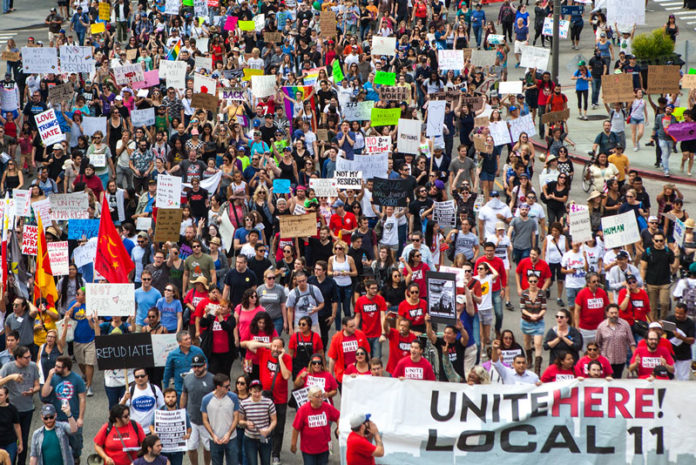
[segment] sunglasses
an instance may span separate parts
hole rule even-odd
[[[313,360],[312,362],[311,360],[311,365],[322,365],[322,361],[318,360]]]
[[[44,415],[43,420],[53,420],[57,417],[54,415],[50,415],[52,416],[45,416]]]
[[[137,379],[141,379],[146,377],[148,375],[135,375],[133,376]]]

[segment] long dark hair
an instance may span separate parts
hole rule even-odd
[[[145,437],[141,445],[141,449],[138,453],[138,457],[141,457],[147,454],[150,448],[154,448],[156,442],[160,440],[156,434],[150,434]]]
[[[267,333],[272,335],[274,327],[273,322],[269,314],[265,311],[262,311],[255,314],[250,324],[250,330],[251,334],[259,334],[259,326],[258,324],[260,320],[264,320],[264,331]]]
[[[70,279],[68,274],[61,280],[60,294],[60,298],[58,304],[61,306],[68,303],[64,300],[68,298],[68,288]],[[78,268],[73,263],[69,266],[75,266],[77,273],[75,278],[76,284],[76,289],[79,289],[84,286],[84,282]]]

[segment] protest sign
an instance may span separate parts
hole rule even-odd
[[[157,176],[157,187],[156,206],[159,208],[169,209],[174,208],[179,208],[180,206],[182,187],[182,177],[161,174]]]
[[[164,60],[160,62],[160,69],[159,67],[160,78],[165,78],[167,87],[173,87],[176,89],[184,89],[186,84],[185,81],[187,66],[186,62],[180,61],[172,61]]]
[[[329,9],[321,12],[319,20],[320,30],[320,34],[322,38],[332,38],[336,37],[337,33],[337,22],[335,13]]]
[[[434,203],[433,220],[439,224],[441,228],[454,228],[456,225],[457,216],[456,214],[457,210],[456,205],[454,200],[447,200],[449,201],[437,202]]]
[[[680,81],[681,79],[680,66],[674,65],[649,65],[648,70],[647,81],[648,93],[654,94],[680,93]]]
[[[21,51],[23,70],[25,74],[58,73],[59,69],[58,64],[58,58],[57,49],[53,47],[22,47]]]
[[[134,64],[129,64],[121,66],[112,67],[117,84],[130,86],[136,82],[144,81],[144,71],[141,63]]]
[[[310,178],[309,183],[310,189],[314,190],[316,197],[336,197],[338,194],[336,186],[335,180],[331,178],[327,179],[319,178]]]
[[[185,437],[187,433],[186,409],[168,410],[163,410],[157,409],[155,411],[154,426],[155,432],[161,443],[162,447],[161,452],[166,453],[184,452],[187,450]]]
[[[126,56],[127,60],[131,61],[135,61],[137,57],[138,51],[138,49],[127,49],[126,52]]]
[[[258,13],[253,17],[254,25],[255,25],[254,29],[256,32],[260,32],[264,29],[265,25],[265,14],[263,13]]]
[[[317,233],[317,224],[316,215],[313,213],[303,215],[282,215],[277,217],[280,223],[280,237],[285,238],[308,237],[314,237]]]
[[[92,47],[78,46],[73,45],[69,46],[65,45],[60,47],[60,69],[62,73],[90,73],[94,71],[95,67],[95,62],[93,58]]]
[[[685,226],[684,222],[677,218],[676,218],[674,222],[673,233],[673,238],[675,242],[679,247],[683,246],[685,235]]]
[[[48,101],[54,105],[59,105],[64,102],[69,105],[73,96],[74,92],[74,88],[72,83],[66,83],[51,87],[48,91]],[[67,107],[64,111],[68,111]]]
[[[208,77],[198,73],[194,74],[194,84],[193,93],[206,93],[215,96],[216,94],[216,79]]]
[[[635,98],[634,94],[633,79],[632,74],[610,74],[608,75],[602,75],[602,96],[604,103],[631,102]]]
[[[170,15],[178,15],[182,2],[181,0],[166,0],[165,7],[165,14]]]
[[[692,140],[696,139],[696,123],[690,122],[680,123],[670,124],[668,130],[669,136],[673,138],[675,141]]]
[[[228,31],[232,31],[237,28],[236,27],[238,22],[238,17],[232,16],[227,16],[225,20],[224,29],[224,30]]]
[[[8,89],[0,88],[0,108],[19,108],[18,90],[15,86],[14,88]]]
[[[34,117],[41,139],[45,146],[48,146],[57,142],[61,142],[65,137],[61,131],[60,126],[56,117],[55,110],[52,108],[38,114]]]
[[[273,180],[273,192],[277,194],[289,194],[291,191],[291,183],[290,179],[278,178]]]
[[[407,200],[410,194],[408,191],[408,184],[407,180],[399,179],[386,179],[375,177],[373,180],[373,203],[377,205],[387,207],[385,206],[403,207],[407,206]]]
[[[15,216],[24,217],[30,216],[31,212],[30,208],[31,194],[29,190],[13,189],[13,195],[15,210]]]
[[[571,203],[568,216],[571,237],[574,242],[584,242],[593,238],[592,231],[588,209],[585,205]]]
[[[536,127],[533,119],[531,114],[527,114],[518,118],[509,120],[509,124],[512,142],[515,143],[519,140],[521,134],[526,133],[530,138],[536,135]]]
[[[693,89],[696,89],[696,74],[686,74],[682,77],[681,84],[683,88]]]
[[[155,367],[165,367],[167,357],[170,352],[178,347],[175,333],[171,333],[167,334],[152,334],[152,341],[154,364]]]
[[[207,37],[199,37],[197,38],[196,39],[196,49],[203,53],[207,53],[209,50],[209,40],[211,40]]]
[[[396,125],[401,115],[401,108],[392,108],[388,109],[378,108],[372,108],[370,119],[372,128],[373,127]]]
[[[503,81],[499,82],[498,94],[502,95],[511,94],[517,95],[522,93],[522,81],[516,80],[518,81]]]
[[[307,386],[301,389],[297,389],[292,391],[292,394],[295,399],[297,403],[298,408],[308,402],[308,397],[309,387],[311,386]]]
[[[347,121],[366,121],[371,119],[371,112],[374,106],[375,101],[367,100],[369,101],[355,102],[349,102],[344,105],[343,108],[344,119]]]
[[[388,152],[369,155],[354,155],[354,160],[348,160],[340,156],[336,158],[336,170],[341,171],[362,171],[364,180],[368,180],[374,177],[382,177],[386,176],[388,167]]]
[[[212,57],[208,57],[196,56],[195,59],[195,69],[203,69],[211,71],[213,70]],[[215,81],[214,78],[213,81]],[[195,88],[195,83],[194,86]]]
[[[3,50],[1,54],[0,55],[0,60],[5,61],[10,61],[15,62],[20,61],[20,53],[18,52],[12,52],[8,50]]]
[[[429,101],[427,108],[427,116],[426,137],[435,137],[443,135],[443,131],[445,112],[446,101],[442,100]]]
[[[476,151],[487,153],[491,153],[494,147],[493,145],[487,145],[486,140],[484,136],[480,134],[474,134],[472,138],[474,145]]]
[[[265,31],[263,34],[264,41],[268,43],[275,44],[283,41],[282,33],[277,31],[273,32]]]
[[[394,86],[396,82],[396,74],[391,72],[386,72],[377,70],[375,75],[374,84],[392,86]]]
[[[475,112],[482,109],[484,104],[484,102],[483,97],[478,96],[480,97],[463,97],[461,100],[462,104],[471,106],[471,110]]]
[[[43,225],[44,230],[51,225],[51,215],[50,211],[51,207],[51,203],[49,198],[46,198],[39,201],[32,202],[31,207],[34,212],[34,216],[42,219]]]
[[[154,107],[140,110],[136,109],[131,111],[131,121],[134,127],[144,127],[156,124],[155,123],[155,111]]]
[[[531,68],[535,68],[539,70],[546,70],[550,54],[550,49],[531,46],[523,46],[520,64],[521,67]]]
[[[608,249],[634,243],[640,241],[640,232],[636,219],[635,212],[633,210],[620,214],[604,217],[601,220],[605,248]]]
[[[400,102],[409,100],[411,91],[411,88],[406,86],[387,86],[383,85],[378,88],[380,100],[387,100],[385,101],[394,100]]]
[[[241,20],[237,22],[237,25],[241,31],[252,32],[250,31],[255,31],[256,27],[256,25],[254,21],[245,21]]]
[[[365,138],[365,146],[363,152],[365,154],[381,153],[385,152],[389,152],[391,148],[391,138],[388,136],[371,136]]]
[[[97,22],[99,23],[94,23],[90,25],[90,31],[92,35],[95,35],[103,33],[106,31],[105,23],[101,22]]]
[[[645,15],[645,3],[641,0],[607,0],[605,4],[606,8],[606,12],[607,24],[617,24],[620,31],[624,30],[631,31],[633,25],[642,25],[646,24]]]
[[[240,87],[230,87],[228,88],[222,88],[221,90],[223,99],[238,101],[244,101],[246,92],[244,88]]]
[[[83,238],[88,239],[98,236],[99,228],[99,219],[70,219],[68,222],[68,239],[73,240],[79,240]]]
[[[106,129],[107,117],[88,117],[84,116],[82,125],[83,129],[83,134],[90,137],[98,130],[102,132],[102,134],[106,135]]]
[[[455,303],[456,291],[456,274],[427,271],[426,276],[427,300],[428,312],[435,323],[440,323],[444,325],[455,325],[457,319],[457,315]]]
[[[472,64],[475,66],[487,67],[495,65],[496,51],[474,50],[472,51],[471,60]]]
[[[271,96],[275,94],[276,84],[276,75],[262,76],[252,76],[251,81],[252,89],[252,93],[255,97],[260,98]]]
[[[542,117],[542,124],[548,124],[559,121],[565,121],[569,118],[570,114],[570,109],[560,111],[545,113]]]
[[[73,254],[73,260],[76,266],[80,268],[90,263],[93,263],[96,257],[97,243],[97,238],[95,237],[87,241],[87,243],[74,249]]]
[[[456,70],[461,71],[464,67],[464,54],[462,50],[438,50],[438,68],[441,70]]]
[[[93,165],[98,168],[105,167],[106,165],[106,154],[104,153],[92,153],[87,157],[92,165]]]
[[[22,254],[36,256],[37,254],[38,228],[38,226],[30,225],[24,225],[22,232]]]
[[[191,101],[191,106],[195,108],[203,108],[208,110],[213,113],[217,113],[218,108],[219,104],[219,99],[214,95],[207,93],[193,93]]]
[[[157,210],[157,218],[155,226],[155,235],[154,240],[155,242],[178,241],[182,215],[182,208],[162,208]]]
[[[127,317],[135,313],[134,283],[85,283],[86,297],[86,309],[88,314],[92,314],[96,313],[99,317],[106,316],[120,316]]]
[[[140,217],[136,218],[136,225],[135,223],[136,230],[141,231],[146,231],[152,227],[152,218],[148,217]]]
[[[490,135],[492,136],[495,144],[497,146],[508,144],[512,142],[507,124],[507,122],[503,121],[496,121],[489,124]]]
[[[334,179],[336,183],[336,187],[339,189],[343,189],[360,190],[362,187],[362,181],[363,177],[361,171],[334,171]]]
[[[69,264],[68,241],[61,241],[59,242],[48,242],[47,246],[52,274],[54,276],[61,276],[68,275],[69,269]]]
[[[110,3],[106,2],[99,2],[99,19],[103,21],[110,21],[111,15],[111,7]]]
[[[492,45],[505,44],[506,40],[505,39],[505,35],[493,34],[488,34],[486,38],[487,42]]]
[[[153,366],[153,361],[152,346],[150,334],[145,332],[139,333],[135,333],[99,336],[95,336],[95,342],[98,370],[104,370],[149,367]],[[88,294],[90,286],[97,286],[89,282],[86,286]],[[98,286],[112,286],[109,284],[100,284]],[[134,313],[133,309],[130,313]]]
[[[481,116],[483,117],[477,117],[474,119],[474,123],[475,127],[488,127],[490,123],[490,117],[486,116]]]
[[[542,35],[547,36],[553,36],[553,28],[554,22],[552,17],[546,17],[543,24],[542,31]],[[565,20],[559,20],[559,37],[562,39],[567,39],[570,25],[569,21]]]
[[[372,39],[371,55],[383,55],[392,56],[396,55],[396,37],[385,37],[374,35]]]
[[[419,151],[422,121],[418,120],[404,119],[399,119],[398,124],[397,147],[398,152],[403,153],[418,154]]]
[[[209,16],[209,12],[207,0],[194,0],[194,15],[197,17],[207,18]]]
[[[244,68],[243,71],[243,76],[242,80],[245,81],[250,81],[253,76],[261,76],[264,74],[263,70],[259,69]]]
[[[88,211],[89,203],[89,198],[86,192],[78,192],[66,194],[53,194],[49,197],[51,212],[51,220],[56,221],[60,221],[74,219],[86,219],[90,216]]]
[[[696,402],[696,391],[691,383],[657,379],[651,382],[641,380],[569,379],[538,385],[497,383],[461,387],[461,383],[407,381],[422,374],[422,368],[413,367],[404,371],[405,379],[369,376],[345,377],[341,397],[339,428],[341,450],[345,450],[347,438],[351,431],[349,418],[369,411],[383,438],[385,455],[378,459],[381,465],[426,464],[435,465],[474,463],[504,463],[508,465],[536,464],[549,465],[566,463],[569,456],[582,457],[582,465],[654,463],[678,464],[678,458],[693,455],[693,446],[687,438],[696,430],[696,417],[685,413],[685,407]],[[660,365],[659,357],[652,357],[644,366]]]

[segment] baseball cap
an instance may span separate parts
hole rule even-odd
[[[519,210],[524,209],[528,210],[530,209],[530,205],[526,203],[522,203],[519,208],[521,209]]]
[[[622,250],[618,252],[616,256],[617,259],[628,259],[629,257],[628,251]]]
[[[648,221],[648,223],[653,222],[658,222],[658,218],[655,216],[649,216]]]
[[[206,361],[204,356],[199,354],[193,357],[191,364],[192,367],[197,367],[204,366],[206,365]]]
[[[44,404],[41,408],[41,416],[49,416],[56,415],[56,410],[53,404]]]
[[[696,274],[696,262],[690,264],[689,269],[689,273]]]
[[[337,199],[333,204],[332,206],[333,208],[344,207],[345,205],[343,201],[339,199]]]
[[[52,149],[55,150],[63,150],[63,148],[62,144],[58,143],[57,143],[53,145]]]
[[[661,323],[656,321],[654,321],[649,324],[649,329],[661,329],[663,328]]]
[[[491,191],[489,195],[491,196],[489,197],[499,197],[499,192],[496,190],[492,190],[494,191]]]
[[[445,185],[443,181],[438,179],[434,183],[434,185],[436,188],[441,190],[445,188]]]
[[[262,385],[260,381],[257,379],[253,380],[252,380],[249,386],[249,389],[256,388],[262,389]]]
[[[357,415],[353,415],[350,419],[350,427],[353,428],[357,428],[364,423],[370,420],[371,414],[355,414]]]
[[[504,222],[500,221],[498,223],[497,221],[495,226],[496,230],[504,230],[506,229],[506,225]]]

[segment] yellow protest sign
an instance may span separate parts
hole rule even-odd
[[[255,31],[255,22],[253,21],[238,21],[238,26],[240,30],[245,31]]]
[[[398,121],[401,116],[401,109],[399,108],[388,109],[376,108],[372,108],[371,113],[371,125],[374,127],[392,125],[398,124]]]
[[[104,2],[100,2],[99,5],[99,19],[104,21],[108,21],[110,20],[111,12],[111,7],[109,3]]]
[[[243,71],[244,75],[242,79],[244,81],[250,81],[252,76],[260,76],[264,75],[263,71],[264,70],[244,68]]]
[[[103,23],[95,23],[91,25],[91,33],[94,34],[104,33],[105,31],[105,24]]]

